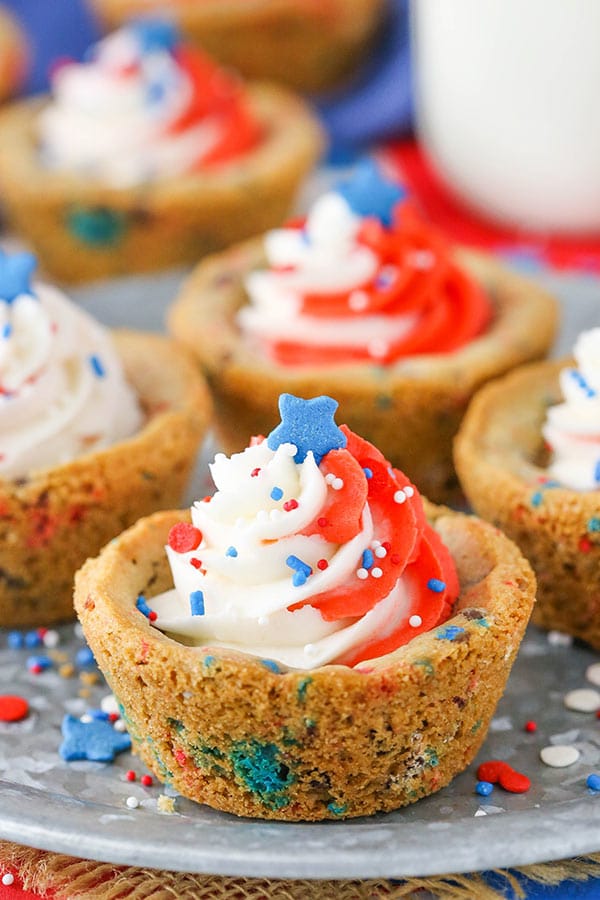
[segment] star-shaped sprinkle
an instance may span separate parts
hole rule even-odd
[[[35,256],[26,252],[7,254],[0,250],[0,299],[10,304],[20,295],[25,294],[33,295],[31,284],[31,276],[36,267],[37,263]]]
[[[62,727],[63,741],[59,748],[60,756],[66,761],[70,761],[86,759],[91,761],[106,762],[112,761],[117,753],[130,749],[131,745],[131,739],[129,734],[116,731],[110,722],[101,720],[93,720],[89,722],[82,722],[77,718],[71,715],[67,715],[63,718]]]
[[[396,205],[406,197],[406,191],[402,186],[384,177],[380,169],[375,162],[369,159],[365,159],[359,163],[350,179],[337,186],[336,190],[344,199],[352,211],[358,216],[365,217],[369,216],[378,218],[384,226],[388,227],[392,224],[393,212]]]
[[[267,437],[267,444],[271,450],[276,450],[281,444],[290,443],[296,446],[297,450],[294,459],[296,463],[304,462],[309,449],[313,452],[316,463],[319,464],[323,456],[331,450],[346,447],[347,438],[335,423],[333,417],[338,406],[337,401],[325,395],[307,400],[283,392],[279,399],[279,408],[282,421]]]
[[[131,27],[139,44],[142,54],[163,51],[170,51],[179,43],[179,35],[177,29],[173,23],[163,19],[157,19],[145,18],[131,23]]]

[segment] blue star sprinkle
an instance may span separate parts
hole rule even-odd
[[[20,295],[25,294],[34,296],[31,286],[31,276],[36,267],[37,263],[35,256],[27,252],[8,254],[0,251],[0,299],[10,304]]]
[[[352,211],[357,215],[363,217],[369,216],[378,218],[384,226],[389,227],[392,223],[393,210],[398,203],[406,197],[406,190],[400,185],[384,177],[378,165],[372,159],[365,159],[359,163],[350,179],[338,185],[335,189],[344,199]]]
[[[279,408],[282,421],[267,437],[267,445],[272,450],[276,450],[282,443],[292,443],[297,449],[294,459],[296,463],[303,462],[309,450],[312,450],[317,466],[329,450],[343,448],[347,445],[347,438],[335,423],[333,417],[338,406],[337,402],[326,395],[307,400],[283,392],[279,399]]]
[[[176,26],[172,23],[163,19],[140,19],[131,23],[131,27],[140,46],[142,54],[163,51],[171,51],[179,42],[179,35]]]
[[[63,741],[59,748],[59,754],[66,761],[70,761],[86,759],[91,761],[106,762],[112,761],[117,753],[130,749],[131,745],[131,737],[126,733],[116,731],[110,722],[99,720],[94,720],[90,722],[82,722],[77,718],[71,715],[67,715],[63,718],[62,727]]]

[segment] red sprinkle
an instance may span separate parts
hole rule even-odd
[[[153,610],[152,610],[148,613],[148,617],[149,621],[153,622],[157,620],[158,616],[157,612]]]
[[[174,751],[174,755],[178,763],[183,766],[187,763],[187,755],[182,749],[177,749]]]
[[[584,536],[579,541],[578,547],[581,552],[586,553],[590,552],[593,546],[592,542],[588,538]]]
[[[290,499],[283,504],[283,509],[286,511],[290,511],[294,509],[298,508],[298,501],[295,499]]]
[[[34,664],[29,667],[29,671],[33,674],[40,674],[43,670],[41,665],[37,664]]]
[[[201,568],[202,564],[201,560],[195,557],[190,559],[190,563],[193,567],[197,569]]]
[[[317,563],[317,568],[322,571],[328,568],[328,561],[325,559],[320,559]]]
[[[189,523],[181,522],[173,526],[170,530],[168,538],[168,544],[175,552],[184,553],[194,550],[199,546],[202,540],[202,535],[201,531]]]
[[[253,469],[251,473],[251,477],[257,477],[259,474],[261,470],[260,467],[256,467],[258,468]]]
[[[153,782],[153,780],[151,776],[146,774],[142,776],[141,775],[140,781],[143,786],[147,787],[152,786]]]
[[[320,528],[324,528],[330,524],[327,518],[325,517],[320,517],[317,519],[317,523]]]
[[[119,719],[120,715],[115,712],[111,712],[113,713],[109,713],[109,720],[112,724],[113,723]]]
[[[389,553],[391,549],[391,543],[388,541],[384,541],[381,546]]]
[[[135,781],[136,779],[136,774],[134,770],[128,770],[126,773],[126,779],[131,782]]]
[[[531,720],[526,722],[524,727],[526,732],[533,733],[537,731],[537,724],[535,721]]]
[[[531,781],[527,776],[515,770],[506,762],[499,760],[491,760],[480,765],[477,770],[477,778],[481,781],[487,781],[493,784],[499,783],[501,787],[510,792],[515,793],[525,793],[531,786]]]
[[[202,502],[208,503],[209,502],[212,500],[212,496],[208,495],[207,495],[203,498]]]
[[[29,711],[29,705],[26,699],[20,696],[14,695],[0,695],[0,721],[9,722],[19,721],[27,716]]]
[[[399,565],[401,561],[400,555],[396,554],[392,554],[390,557],[390,562],[394,565]]]
[[[511,767],[506,762],[498,760],[492,760],[479,765],[477,772],[477,777],[479,781],[486,781],[494,784],[499,782],[502,773]]]

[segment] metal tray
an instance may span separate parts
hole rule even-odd
[[[35,676],[26,667],[28,652],[7,649],[5,632],[0,631],[0,691],[20,694],[28,699],[33,713],[22,723],[0,723],[0,837],[33,846],[118,863],[229,875],[317,878],[393,877],[436,874],[525,864],[600,850],[600,795],[586,789],[586,775],[600,769],[600,725],[594,715],[568,711],[562,702],[565,691],[585,684],[585,668],[598,657],[583,646],[552,645],[545,634],[530,628],[479,759],[501,758],[529,775],[534,785],[526,795],[507,794],[498,787],[487,799],[474,794],[476,764],[439,793],[397,812],[363,819],[317,824],[282,824],[239,819],[178,798],[174,815],[159,814],[155,801],[164,788],[159,785],[145,788],[124,778],[129,768],[144,771],[130,753],[120,755],[112,765],[85,762],[63,763],[57,754],[63,714],[82,714],[107,694],[105,685],[92,686],[88,699],[79,696],[82,685],[78,678],[62,679],[54,669]],[[171,275],[102,285],[77,292],[77,299],[107,324],[160,329],[165,307],[175,294],[180,276]],[[558,352],[568,352],[579,329],[600,323],[597,282],[583,277],[543,277],[563,299],[565,321]],[[539,748],[551,743],[573,743],[581,752],[579,761],[567,769],[549,769],[539,761]],[[72,657],[82,642],[71,625],[61,629],[61,649]],[[128,796],[138,797],[140,807],[132,810],[124,805]],[[538,732],[525,733],[524,722],[535,719]]]

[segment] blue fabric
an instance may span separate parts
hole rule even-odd
[[[555,886],[547,886],[538,884],[520,874],[512,873],[518,880],[528,900],[598,900],[600,896],[600,882],[596,879],[591,879],[585,882],[565,881]],[[518,896],[502,876],[492,872],[488,872],[483,874],[490,886],[499,892],[508,900],[517,900]]]

